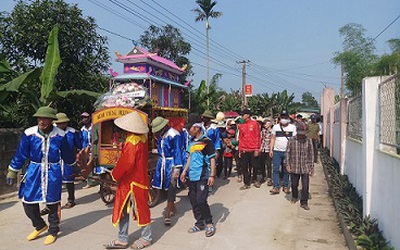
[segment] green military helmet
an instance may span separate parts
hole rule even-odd
[[[55,123],[65,123],[70,121],[70,120],[66,114],[64,113],[58,113],[56,114],[57,120],[53,122]]]
[[[42,106],[44,107],[40,107],[33,116],[39,118],[39,117],[44,118],[49,118],[55,120],[57,120],[57,116],[56,115],[57,111],[56,110],[52,108],[47,106]]]
[[[153,120],[151,124],[152,128],[152,133],[156,133],[165,127],[169,122],[169,120],[159,116],[157,117]]]

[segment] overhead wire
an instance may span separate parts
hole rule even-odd
[[[160,24],[152,19],[143,15],[117,0],[109,0],[110,2],[119,7],[139,18],[145,21],[149,24],[156,24],[160,27]],[[200,32],[192,26],[179,17],[174,14],[154,0],[150,0],[155,4],[171,15],[173,16],[203,36],[205,35]],[[211,56],[210,57],[210,61],[236,73],[237,73],[238,69]],[[237,59],[237,57],[233,56],[234,54],[241,58],[243,58],[235,52],[217,43],[216,44],[221,48],[228,53],[226,53],[229,57]],[[260,74],[264,76],[264,77],[275,78],[275,80],[283,83],[287,82],[281,79],[277,80],[278,79],[273,73],[267,72],[263,73],[258,71],[256,74]],[[148,14],[154,16],[160,21],[165,23],[165,21],[163,20],[129,0],[126,0]],[[158,13],[162,15],[181,27],[184,27],[176,22],[153,7],[141,0],[140,1],[144,3]],[[204,52],[192,46],[193,50],[198,53],[193,53],[205,59]],[[133,40],[114,32],[104,28],[101,28],[105,31],[108,30],[108,33],[113,34],[122,38],[132,41]],[[197,41],[196,38],[191,37],[192,42],[196,43],[200,47],[204,48],[202,44]],[[264,82],[266,81],[251,75],[250,77],[259,81]],[[92,0],[88,0],[93,3],[94,3],[105,10],[104,4],[102,7],[98,2],[97,4]],[[195,34],[185,27],[184,29],[192,34]],[[291,83],[291,85],[295,86],[295,90],[296,88],[303,88]],[[142,25],[136,25],[144,29],[147,29]],[[241,77],[238,75],[233,73],[229,73],[234,76]],[[282,86],[275,84],[271,84],[277,87],[281,87]],[[269,86],[261,84],[262,86],[270,88]],[[217,53],[222,54],[226,55],[220,51]],[[121,14],[112,13],[119,16]],[[125,20],[130,19],[125,16]],[[228,59],[227,56],[223,58]],[[224,73],[228,73],[226,70]]]

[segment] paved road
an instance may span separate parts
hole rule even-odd
[[[289,203],[290,196],[283,193],[273,196],[268,194],[270,188],[265,185],[258,189],[254,187],[240,192],[235,176],[227,180],[217,179],[213,194],[209,197],[209,201],[218,232],[212,237],[207,239],[202,232],[195,234],[188,234],[187,229],[193,225],[194,221],[186,190],[179,192],[177,200],[178,215],[172,218],[173,224],[170,228],[163,225],[162,212],[165,206],[165,201],[151,210],[153,222],[152,226],[154,243],[149,249],[255,249],[284,249],[347,249],[343,236],[340,231],[332,202],[327,193],[327,186],[322,170],[322,166],[318,164],[316,168],[316,175],[311,178],[310,192],[312,197],[309,203],[311,210],[307,211],[300,208],[298,203],[294,204]],[[5,199],[0,201],[0,249],[55,249],[59,250],[66,249],[93,250],[104,249],[102,245],[116,237],[118,230],[111,225],[112,207],[104,205],[97,194],[98,188],[82,190],[83,182],[77,185],[76,201],[78,205],[71,209],[62,209],[62,216],[61,231],[57,240],[53,245],[43,246],[44,235],[32,242],[27,242],[26,237],[33,229],[24,213],[21,202],[14,198]],[[135,222],[130,223],[130,244],[140,235]],[[64,205],[66,198],[65,191],[63,197]]]

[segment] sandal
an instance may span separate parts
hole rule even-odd
[[[131,249],[142,249],[147,247],[151,245],[151,241],[144,240],[143,238],[140,238],[137,240],[131,245]]]
[[[193,227],[192,227],[188,229],[188,233],[194,233],[202,231],[203,229],[200,228],[196,226],[195,226]]]
[[[128,248],[128,243],[124,244],[122,244],[118,242],[116,241],[118,240],[113,240],[108,243],[103,245],[105,248],[106,249],[124,249]]]
[[[172,223],[170,218],[165,218],[164,221],[164,225],[170,226],[171,224]]]
[[[214,235],[215,234],[215,230],[216,230],[214,226],[215,225],[211,225],[211,226],[206,227],[205,231],[205,235],[206,237],[210,237]]]

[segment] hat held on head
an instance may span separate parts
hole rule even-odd
[[[152,121],[151,125],[152,129],[152,133],[156,133],[164,128],[169,122],[169,120],[164,118],[160,116],[158,116]]]
[[[53,122],[55,123],[65,123],[70,121],[70,120],[66,114],[64,113],[58,113],[56,114],[57,120]]]
[[[47,106],[43,106],[45,107],[40,107],[33,116],[33,117],[42,118],[49,118],[55,120],[57,120],[56,114],[57,112],[56,110]]]
[[[207,110],[203,112],[202,116],[206,118],[213,119],[214,119],[214,116],[210,110]]]
[[[124,130],[132,133],[139,134],[147,134],[149,131],[149,129],[143,118],[141,117],[137,111],[135,111],[120,117],[114,120],[115,125]]]
[[[218,112],[215,119],[214,118],[213,122],[218,123],[225,120],[225,116],[223,112]]]
[[[307,125],[303,122],[298,122],[297,125],[297,134],[302,135],[306,135],[308,131]]]

